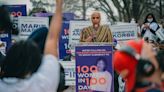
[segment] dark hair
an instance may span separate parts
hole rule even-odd
[[[44,47],[44,46],[48,32],[48,28],[46,27],[42,27],[37,29],[28,37],[28,40],[32,40],[33,41],[37,44],[40,49],[40,51],[43,55]]]
[[[10,51],[8,51],[3,63],[2,64],[2,70],[3,74],[2,74],[1,78],[7,77],[11,77],[22,78],[22,79],[27,77],[25,76],[30,73],[31,74],[32,74],[37,71],[37,70],[41,63],[41,55],[37,46],[34,42],[30,41],[21,41],[16,43],[8,50]]]
[[[106,58],[102,57],[99,57],[96,61],[96,66],[100,61],[104,61],[103,62],[105,66],[103,70],[103,71],[107,70],[107,66],[108,66]]]
[[[144,23],[145,23],[149,22],[147,20],[148,16],[152,16],[153,20],[152,22],[157,22],[154,15],[152,13],[148,13],[150,14],[147,14],[145,18]]]
[[[0,30],[3,30],[8,33],[11,32],[12,27],[12,23],[10,19],[10,15],[8,11],[7,10],[5,5],[1,5],[0,8]]]
[[[148,77],[152,75],[155,71],[155,67],[154,66],[149,60],[143,59],[139,59],[137,66],[137,76],[144,77]]]

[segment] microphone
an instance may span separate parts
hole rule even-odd
[[[94,24],[94,28],[98,28],[99,25],[98,24]]]
[[[96,40],[96,32],[94,31],[92,35],[93,40]]]

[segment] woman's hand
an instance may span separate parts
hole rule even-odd
[[[149,29],[150,29],[149,25],[148,24],[144,24],[144,28]]]

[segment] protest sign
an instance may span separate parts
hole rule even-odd
[[[11,34],[7,33],[4,33],[0,34],[0,49],[1,53],[5,55],[7,50],[10,48],[11,44]]]
[[[49,25],[49,19],[45,17],[29,17],[21,16],[23,17],[19,17],[18,20],[19,35],[20,40],[21,39],[25,39],[23,40],[27,39],[30,34],[37,29],[41,27],[47,27],[48,29]]]
[[[59,43],[59,48],[60,46],[59,51],[59,59],[63,60],[65,57],[71,54],[70,52],[68,43],[69,39],[69,21],[64,21],[63,23],[62,30],[60,34]]]
[[[91,92],[95,91],[105,92],[113,92],[113,77],[112,60],[112,46],[110,45],[94,46],[90,45],[92,46],[87,45],[89,46],[76,46],[75,50],[76,58],[76,92]]]
[[[129,40],[136,39],[138,38],[137,34],[138,30],[138,28],[136,24],[127,24],[125,25],[112,25],[111,28],[112,33],[113,37],[114,38],[119,41],[121,40],[121,41],[125,40]]]
[[[23,16],[27,16],[27,14],[26,5],[4,5],[8,7],[7,8],[10,13],[13,17]]]
[[[65,74],[65,78],[66,86],[74,86],[75,84],[75,75],[76,77],[75,68],[75,62],[73,61],[67,61],[65,62],[60,62],[64,68]]]
[[[12,26],[13,30],[17,30],[18,28],[18,18],[17,17],[13,17],[12,22],[13,22]]]
[[[69,38],[69,44],[74,45],[74,44],[78,44],[79,43],[80,35],[80,34],[83,28],[84,29],[86,27],[91,26],[91,23],[88,21],[70,21],[70,29],[69,27],[70,32],[68,33],[70,33]]]

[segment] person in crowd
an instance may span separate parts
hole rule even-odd
[[[31,41],[30,40],[35,42],[38,46],[41,53],[42,54],[44,54],[44,46],[47,36],[48,32],[48,28],[46,27],[43,27],[36,29],[28,38],[27,40]],[[63,89],[64,91],[67,87],[65,85],[65,75],[63,66],[60,64],[60,79],[59,86],[57,92],[63,92]]]
[[[156,54],[152,47],[152,45],[145,42],[141,40],[142,41],[137,42],[133,41],[128,41],[125,47],[123,47],[119,50],[115,52],[113,61],[114,63],[114,68],[123,78],[125,80],[126,86],[125,88],[126,92],[133,92],[138,82],[143,80],[141,79],[142,77],[144,81],[145,81],[149,82],[153,84],[157,84],[157,85],[161,86],[161,68],[160,68],[157,60],[155,56],[156,56]],[[140,92],[142,91],[138,91],[136,92]],[[139,69],[139,70],[136,69],[140,68]],[[146,66],[146,70],[145,68]],[[142,92],[144,92],[143,90]]]
[[[126,83],[126,87],[125,88],[126,92],[130,92],[132,91],[135,84],[136,78],[136,70],[139,60],[140,62],[141,57],[144,58],[148,59],[155,67],[156,71],[158,68],[158,64],[155,58],[155,54],[152,49],[152,46],[151,45],[147,43],[142,40],[135,41],[131,40],[132,41],[128,41],[125,46],[123,46],[118,50],[114,53],[114,60],[113,58],[114,65],[114,69],[119,73]],[[156,82],[158,82],[158,79],[153,80]]]
[[[1,5],[0,8],[0,48],[2,48],[1,51],[1,53],[6,54],[6,51],[10,48],[11,44],[11,38],[12,24],[10,17],[10,15],[8,11],[7,10],[5,5]],[[3,48],[3,52],[2,50]]]
[[[122,77],[125,82],[125,88],[126,92],[131,92],[134,86],[135,82],[135,73],[137,64],[137,60],[132,56],[122,51],[121,52],[119,48],[117,51],[115,51],[113,58],[113,62],[114,70]],[[131,40],[127,42],[126,45],[127,46],[128,46],[134,49],[136,53],[137,52],[138,54],[142,54],[141,53],[143,42],[142,40],[136,41]]]
[[[164,64],[163,59],[164,61],[163,54],[164,56],[164,51],[162,50],[161,50],[157,52],[156,57],[155,55],[158,65],[158,69],[155,70],[155,68],[153,64],[146,60],[143,60],[138,63],[137,70],[137,74],[135,88],[134,86],[133,92],[164,92],[164,86],[162,84],[162,74],[164,71],[164,67],[163,69]],[[145,66],[146,63],[146,68]],[[147,71],[144,71],[145,70]]]
[[[12,42],[11,41],[11,36],[12,24],[10,18],[10,16],[5,6],[2,4],[1,6],[0,4],[0,73],[1,71],[1,63],[2,63],[7,51],[10,47]],[[1,1],[0,3],[1,4]]]
[[[100,82],[94,83],[94,81],[91,85],[90,83],[91,90],[94,92],[98,92],[96,91],[101,92],[111,92],[112,90],[111,91],[112,85],[112,76],[107,69],[108,64],[107,63],[108,61],[103,57],[101,57],[97,59],[96,65],[97,67],[97,71],[93,73],[92,78],[95,79],[100,80],[101,79],[105,82],[101,83]]]
[[[157,22],[153,14],[151,13],[149,13],[146,17],[142,26],[141,31],[141,36],[145,39],[146,39],[151,42],[152,41],[158,42],[159,38],[157,37],[156,32],[160,27]]]
[[[80,42],[112,42],[112,35],[111,31],[109,27],[105,25],[100,25],[101,17],[100,13],[98,12],[94,12],[91,16],[92,24],[94,25],[85,28],[83,29],[80,35]]]
[[[57,59],[58,55],[57,46],[60,30],[61,32],[62,20],[62,6],[63,0],[56,0],[56,12],[55,16],[53,16],[51,24],[49,30],[47,38],[45,43],[45,47],[42,62],[41,61],[41,54],[38,47],[37,47],[36,43],[35,43],[31,41],[21,41],[17,43],[14,44],[8,51],[3,63],[2,64],[2,75],[0,75],[0,92],[57,92],[57,90],[59,82],[60,76],[59,78],[60,71],[60,67]]]

